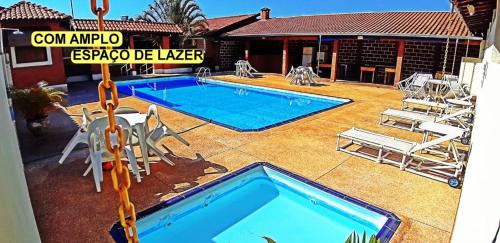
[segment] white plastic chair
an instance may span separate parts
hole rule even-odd
[[[404,98],[409,98],[410,96],[410,92],[409,88],[411,83],[413,82],[415,77],[416,77],[417,73],[414,73],[409,77],[403,80],[402,80],[397,84],[399,89],[402,93]]]
[[[62,155],[58,162],[62,164],[78,144],[88,144],[88,136],[87,127],[90,122],[92,122],[92,116],[96,114],[103,113],[99,110],[91,111],[89,112],[87,108],[83,108],[82,111],[83,113],[81,118],[82,122],[76,132],[63,150]],[[115,110],[115,114],[139,113],[136,109],[129,107],[119,107]],[[88,163],[89,159],[88,157],[85,163]]]
[[[409,94],[411,98],[419,98],[417,99],[425,98],[429,95],[428,94],[426,89],[428,81],[433,78],[432,74],[417,74],[412,83],[410,84],[409,89]]]
[[[444,83],[445,81],[447,87],[447,91],[444,95],[445,98],[450,97],[457,99],[467,97],[467,94],[465,90],[462,86],[459,81],[458,76],[450,75],[445,75],[444,78]]]
[[[149,108],[146,121],[147,120],[149,123],[150,119],[155,119],[155,124],[151,130],[147,132],[146,139],[147,146],[149,151],[154,154],[167,163],[173,166],[175,165],[171,160],[167,158],[164,154],[157,146],[157,145],[162,138],[169,136],[171,136],[175,138],[187,146],[191,145],[186,140],[163,123],[160,118],[157,108],[154,104],[149,106]]]
[[[91,116],[91,114],[94,114],[98,112],[96,111],[89,112],[87,108],[83,108],[82,111],[83,111],[82,118],[82,122],[76,132],[63,150],[62,152],[62,156],[58,162],[62,164],[77,145],[82,143],[88,145],[88,135],[87,128],[88,124],[92,121]],[[88,157],[85,162],[86,164],[88,161]]]
[[[96,119],[89,124],[88,129],[88,140],[91,164],[92,169],[97,192],[101,191],[100,181],[101,183],[103,180],[102,162],[107,161],[114,160],[114,155],[108,152],[104,140],[104,132],[108,124],[108,118],[106,117]],[[120,117],[116,117],[116,123],[122,128],[125,141],[125,146],[124,151],[132,168],[133,174],[137,177],[137,182],[141,182],[141,179],[137,163],[133,149],[130,145],[132,142],[132,128],[126,120]],[[111,145],[118,145],[117,137],[112,135]]]

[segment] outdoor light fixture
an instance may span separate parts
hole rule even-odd
[[[3,54],[4,45],[3,44],[3,31],[6,30],[14,30],[13,33],[15,35],[19,35],[24,34],[23,32],[16,28],[1,28],[0,26],[0,54]]]
[[[357,39],[359,40],[363,40],[364,37],[362,36],[358,36]]]
[[[475,13],[475,9],[474,5],[470,4],[469,3],[466,7],[468,11],[470,16],[473,16]]]

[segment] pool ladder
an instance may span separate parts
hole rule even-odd
[[[196,75],[196,80],[198,85],[203,84],[207,78],[211,76],[211,72],[210,68],[206,67],[200,67]]]

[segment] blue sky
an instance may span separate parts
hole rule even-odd
[[[417,1],[399,0],[291,0],[197,0],[198,3],[207,17],[216,17],[259,12],[262,7],[269,7],[271,10],[271,17],[278,17],[317,14],[359,12],[395,11],[399,10],[410,11],[448,11],[450,8],[449,0],[421,0]],[[121,15],[135,16],[147,8],[147,6],[153,0],[110,0],[111,8],[108,18],[113,19],[118,19]],[[39,4],[70,14],[70,0],[29,0],[32,2]],[[89,8],[89,0],[73,0],[75,15],[76,18],[93,18]],[[10,6],[20,0],[2,0],[0,4],[5,7]],[[102,0],[97,0],[99,4]]]

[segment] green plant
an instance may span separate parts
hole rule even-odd
[[[206,16],[202,13],[201,9],[195,0],[156,0],[151,4],[149,5],[149,9],[145,11],[135,19],[150,22],[164,22],[177,24],[183,30],[183,35],[180,42],[182,46],[187,39],[206,30],[207,23]]]
[[[31,121],[45,118],[49,112],[56,110],[61,105],[59,105],[64,99],[64,93],[55,89],[49,88],[47,82],[41,80],[35,87],[24,89],[9,88],[9,94],[12,99],[14,108],[23,114],[27,121]]]
[[[345,243],[380,243],[380,239],[377,239],[376,235],[371,235],[368,241],[367,242],[366,233],[364,230],[361,240],[359,234],[355,231],[346,239]]]

